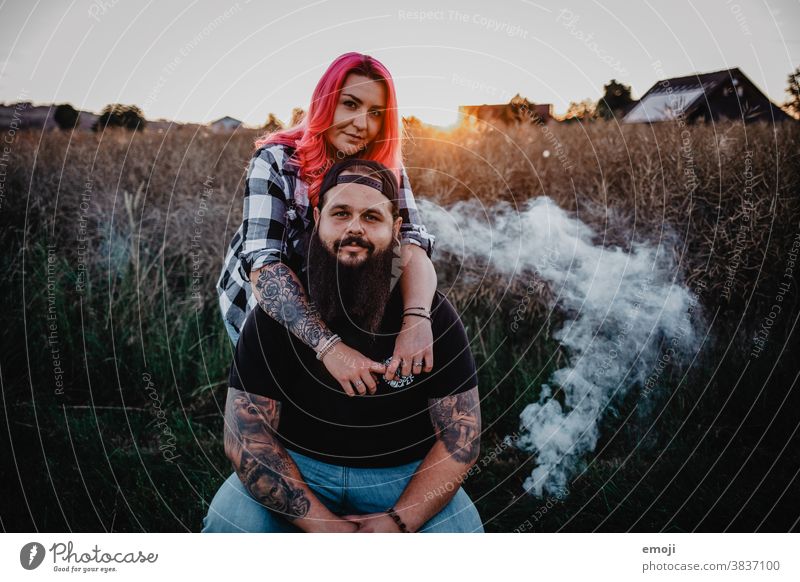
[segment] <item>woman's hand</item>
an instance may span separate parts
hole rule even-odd
[[[357,393],[363,396],[368,390],[370,394],[375,394],[377,386],[376,377],[373,377],[373,373],[378,375],[386,373],[386,366],[369,359],[356,350],[347,346],[343,342],[339,342],[334,347],[322,360],[329,373],[339,382],[343,389],[349,396],[353,396]]]
[[[431,321],[425,318],[406,315],[403,319],[401,330],[396,338],[395,347],[392,359],[386,370],[384,378],[389,381],[394,379],[399,367],[401,376],[408,376],[413,373],[418,374],[422,372],[428,373],[432,371],[434,363],[433,358],[433,339]]]

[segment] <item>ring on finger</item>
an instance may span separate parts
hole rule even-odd
[[[420,367],[424,364],[423,363],[422,361],[416,361],[414,362],[413,363],[413,367]]]

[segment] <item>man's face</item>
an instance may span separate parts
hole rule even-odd
[[[317,226],[309,243],[308,261],[309,293],[323,320],[330,325],[350,323],[369,333],[375,333],[379,327],[392,289],[393,262],[396,257],[401,218],[392,219],[391,202],[382,194],[369,186],[353,183],[336,185],[325,193],[323,209],[314,211]]]
[[[393,219],[391,201],[372,187],[355,183],[343,183],[335,186],[326,192],[323,210],[315,208],[314,213],[320,239],[327,249],[336,256],[341,264],[352,267],[359,266],[375,253],[388,249],[398,239],[402,218]]]

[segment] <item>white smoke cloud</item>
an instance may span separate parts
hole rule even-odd
[[[437,236],[437,252],[450,254],[469,263],[477,261],[510,276],[534,276],[546,281],[552,292],[552,306],[562,311],[567,319],[554,335],[569,355],[569,363],[556,371],[542,388],[539,400],[528,405],[520,415],[520,436],[515,445],[535,455],[537,466],[524,483],[525,489],[539,497],[570,487],[568,481],[583,467],[585,456],[595,450],[603,417],[634,388],[640,390],[640,404],[647,410],[650,392],[658,386],[666,366],[679,363],[698,346],[692,315],[697,302],[697,297],[677,280],[675,267],[664,249],[645,244],[632,244],[629,252],[617,247],[605,248],[592,242],[596,234],[588,225],[570,216],[547,197],[537,197],[517,210],[504,203],[487,208],[474,201],[459,202],[446,209],[428,203],[421,206],[427,227]],[[554,398],[550,384],[563,390],[563,404]]]

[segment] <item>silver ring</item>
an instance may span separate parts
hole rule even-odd
[[[354,383],[355,386],[360,386],[364,384],[363,382],[359,380]]]
[[[417,362],[413,362],[413,366],[415,367],[424,365],[423,364],[423,362],[419,361]]]

